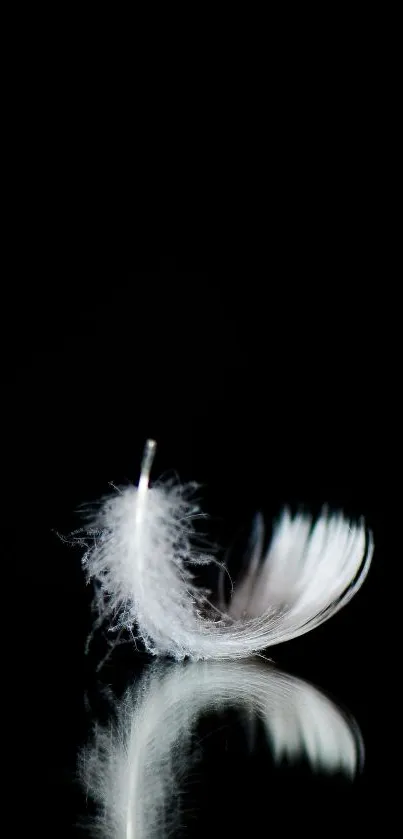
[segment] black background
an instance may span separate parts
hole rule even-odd
[[[395,501],[400,496],[401,430],[401,342],[400,265],[396,175],[397,106],[393,88],[397,52],[380,31],[369,37],[367,20],[347,21],[332,49],[331,28],[313,21],[311,50],[296,23],[291,44],[288,20],[276,55],[277,32],[273,28],[269,45],[257,22],[240,38],[228,36],[227,23],[214,49],[225,57],[207,84],[205,47],[193,62],[194,30],[159,63],[153,26],[120,51],[121,34],[98,37],[99,20],[72,22],[40,21],[38,12],[17,22],[6,80],[8,150],[5,158],[4,278],[1,295],[3,462],[4,651],[11,652],[11,666],[3,661],[3,690],[13,745],[10,766],[12,835],[68,836],[85,813],[85,800],[76,778],[77,753],[90,732],[85,696],[96,702],[95,656],[86,659],[83,648],[91,625],[90,592],[83,579],[79,552],[59,539],[79,526],[76,507],[101,496],[112,482],[136,481],[145,439],[153,436],[159,444],[153,474],[171,470],[201,484],[212,535],[224,548],[246,533],[258,508],[271,520],[285,502],[317,510],[326,502],[352,515],[364,514],[376,541],[369,579],[348,607],[312,633],[269,651],[279,666],[318,685],[351,711],[362,731],[366,753],[365,772],[351,787],[314,777],[302,767],[275,772],[263,747],[251,758],[230,713],[226,725],[211,718],[200,779],[189,791],[189,825],[201,835],[255,836],[275,829],[329,832],[333,827],[363,830],[377,822],[388,831],[396,773],[398,713],[394,708],[400,651],[395,643],[400,552]],[[118,694],[145,662],[128,651],[112,662],[103,677]]]

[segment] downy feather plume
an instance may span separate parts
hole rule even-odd
[[[93,831],[106,839],[167,839],[180,827],[180,804],[186,778],[201,754],[199,746],[195,751],[192,734],[202,713],[218,712],[235,706],[244,715],[246,724],[261,719],[275,764],[307,759],[312,771],[326,773],[344,773],[350,780],[363,765],[364,747],[357,724],[318,689],[302,680],[255,660],[246,662],[191,662],[169,665],[155,663],[116,705],[113,724],[95,728],[93,739],[82,754],[81,775],[89,797],[97,804],[98,812]]]
[[[368,572],[373,552],[373,540],[363,521],[351,523],[341,514],[329,514],[325,509],[316,521],[302,512],[293,516],[285,509],[277,524],[268,550],[264,550],[264,526],[261,516],[256,517],[250,552],[244,575],[236,584],[228,604],[219,589],[214,600],[207,591],[196,585],[193,574],[198,565],[213,561],[212,557],[195,548],[194,522],[202,514],[194,496],[195,484],[181,485],[174,482],[158,482],[149,487],[150,471],[155,449],[155,441],[147,441],[138,487],[130,486],[104,500],[88,522],[86,548],[83,563],[89,578],[95,581],[101,619],[109,616],[114,630],[126,629],[144,642],[146,649],[153,654],[171,655],[176,659],[233,659],[245,657],[308,632],[328,619],[349,602],[361,586]]]

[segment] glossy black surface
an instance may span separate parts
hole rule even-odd
[[[367,829],[375,813],[382,813],[389,784],[389,759],[394,726],[389,710],[393,676],[387,665],[391,560],[386,530],[389,501],[388,465],[395,442],[390,394],[380,365],[373,308],[347,299],[333,280],[322,297],[302,282],[295,293],[289,278],[234,276],[227,283],[213,274],[170,272],[151,273],[127,272],[120,283],[109,271],[90,295],[72,290],[65,282],[48,294],[40,288],[30,304],[13,298],[8,312],[14,327],[7,391],[8,435],[13,454],[7,486],[10,503],[4,528],[7,560],[15,577],[10,594],[14,616],[12,635],[13,681],[5,693],[18,712],[19,759],[23,760],[23,815],[46,836],[75,835],[88,813],[84,793],[76,777],[77,754],[86,742],[96,713],[108,717],[99,686],[109,685],[117,695],[147,667],[148,658],[125,647],[116,651],[100,676],[95,673],[96,658],[102,655],[102,642],[85,658],[84,645],[90,626],[90,591],[83,580],[79,552],[58,538],[80,525],[75,510],[81,502],[94,500],[108,490],[108,482],[136,481],[145,437],[154,436],[158,442],[155,475],[174,469],[181,479],[201,482],[212,538],[224,547],[243,540],[256,510],[261,509],[270,521],[284,503],[316,510],[325,502],[352,515],[364,514],[375,535],[375,553],[369,577],[355,599],[333,619],[309,635],[268,651],[281,668],[318,686],[354,715],[365,745],[365,767],[352,785],[341,778],[312,774],[306,762],[276,767],[258,724],[253,752],[248,750],[244,731],[235,712],[201,717],[194,738],[198,763],[184,780],[182,836],[261,836],[275,831],[322,834],[335,827],[346,832]]]

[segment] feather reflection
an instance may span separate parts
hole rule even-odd
[[[95,727],[93,740],[82,755],[82,775],[89,797],[97,803],[99,815],[94,825],[97,835],[111,839],[163,839],[174,834],[180,818],[180,791],[195,759],[192,749],[192,734],[201,715],[234,707],[241,709],[248,719],[261,719],[275,761],[306,759],[313,770],[323,772],[342,772],[352,778],[363,763],[363,744],[357,725],[317,688],[272,666],[254,660],[241,662],[202,662],[182,664],[155,663],[126,694],[117,705],[114,723],[105,728]]]

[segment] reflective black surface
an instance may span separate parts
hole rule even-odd
[[[286,502],[316,510],[325,502],[352,515],[365,515],[376,540],[371,572],[361,591],[342,612],[310,634],[266,652],[281,670],[316,686],[358,724],[363,746],[363,765],[352,782],[342,774],[313,771],[303,747],[297,760],[276,760],[260,719],[239,710],[236,698],[217,710],[201,705],[185,748],[186,761],[172,737],[171,755],[181,793],[172,827],[175,836],[261,836],[275,831],[323,833],[336,828],[346,832],[366,829],[383,812],[389,784],[392,725],[389,711],[392,674],[387,668],[390,555],[386,539],[387,463],[394,432],[374,344],[367,337],[365,311],[346,307],[334,284],[325,302],[312,299],[300,288],[295,298],[277,281],[275,294],[267,278],[226,284],[205,274],[161,274],[130,274],[118,289],[100,289],[90,299],[65,289],[58,302],[51,298],[45,313],[37,296],[32,308],[18,306],[8,403],[13,456],[8,483],[10,503],[4,529],[7,560],[13,571],[13,669],[9,700],[17,712],[18,751],[17,770],[21,785],[21,817],[44,836],[81,835],[97,812],[78,775],[78,757],[90,742],[94,721],[106,726],[114,717],[116,701],[149,670],[150,658],[126,644],[116,649],[99,674],[95,667],[105,652],[102,636],[84,656],[85,641],[91,626],[91,590],[84,584],[79,551],[59,539],[80,525],[75,510],[81,502],[94,500],[108,490],[108,482],[137,481],[143,443],[149,435],[159,440],[155,474],[175,469],[181,479],[200,481],[212,540],[233,550],[234,563],[258,508],[270,520]],[[372,408],[382,401],[384,418],[376,420]]]

